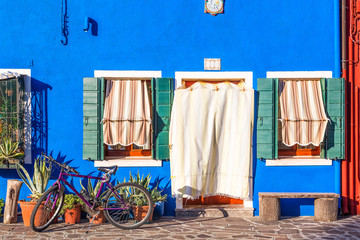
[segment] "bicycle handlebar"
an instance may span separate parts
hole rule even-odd
[[[73,168],[64,163],[60,163],[56,161],[50,156],[48,156],[42,153],[41,155],[46,159],[52,162],[53,162],[62,168],[63,168],[76,174],[79,175],[79,172],[78,172]]]

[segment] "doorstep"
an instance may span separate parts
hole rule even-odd
[[[178,217],[253,217],[254,208],[247,207],[243,207],[245,206],[241,204],[235,204],[233,205],[194,205],[184,206],[183,209],[175,209],[175,216]]]

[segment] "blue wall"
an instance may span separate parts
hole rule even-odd
[[[174,77],[174,71],[203,71],[203,58],[222,58],[222,71],[252,71],[254,75],[254,87],[256,90],[256,78],[266,77],[266,71],[332,71],[336,75],[338,71],[337,33],[338,29],[336,9],[337,1],[319,0],[227,1],[225,3],[225,13],[214,17],[209,14],[204,14],[204,1],[181,0],[153,1],[122,1],[68,0],[68,46],[62,44],[60,15],[61,1],[2,1],[0,45],[0,68],[30,68],[32,76],[33,98],[33,155],[43,151],[51,153],[61,161],[68,161],[81,172],[89,173],[95,170],[92,163],[82,160],[82,78],[94,76],[94,70],[161,70],[164,77]],[[255,159],[254,206],[258,215],[258,191],[337,191],[335,182],[339,181],[335,166],[319,167],[266,167],[264,162]],[[117,175],[120,179],[128,175],[129,170],[152,174],[154,180],[157,176],[164,179],[162,183],[164,187],[169,180],[169,162],[164,162],[163,167],[143,168],[122,168]],[[18,177],[15,170],[0,170],[0,198],[5,198],[6,180]],[[85,17],[89,17],[97,22],[97,30],[93,29],[88,32],[83,31]],[[312,206],[298,202],[298,214],[307,215],[313,211]],[[173,214],[174,201],[169,198],[166,214]],[[294,213],[293,208],[284,203],[283,215]],[[29,193],[24,186],[21,193],[21,198],[25,198]]]

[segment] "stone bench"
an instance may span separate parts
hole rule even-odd
[[[269,192],[260,192],[259,195],[259,207],[260,213],[259,213],[261,221],[276,221],[280,219],[281,213],[280,202],[280,198],[314,198],[314,221],[337,221],[338,205],[338,199],[340,196],[339,194],[331,193],[291,193]]]

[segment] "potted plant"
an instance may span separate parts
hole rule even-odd
[[[163,190],[159,190],[158,187],[158,183],[156,187],[152,188],[150,187],[150,183],[151,177],[149,173],[144,179],[144,175],[140,176],[139,172],[138,171],[136,175],[132,175],[130,171],[130,175],[129,182],[134,182],[142,186],[149,191],[150,194],[153,202],[155,204],[154,208],[154,212],[158,213],[158,212],[163,215],[164,210],[164,201],[166,201],[167,195],[162,195]],[[140,209],[135,209],[135,216],[137,215],[139,219],[141,215],[147,212],[147,209],[144,210]],[[147,204],[140,202],[137,203],[138,206],[145,205]],[[153,213],[149,220],[150,221],[152,221],[153,217]],[[156,215],[156,217],[161,217],[157,215]]]
[[[100,189],[101,183],[101,181],[98,181],[95,186],[94,188],[91,181],[88,177],[88,181],[87,188],[84,187],[81,181],[80,182],[81,188],[82,186],[81,194],[87,198],[86,200],[90,200],[95,199]],[[83,202],[82,201],[82,206],[83,210],[87,212],[89,216],[93,216],[94,215],[99,211],[101,212],[94,218],[92,224],[101,224],[106,222],[106,219],[103,211],[103,207],[99,206],[96,210],[92,210]],[[101,201],[103,200],[108,190],[107,190],[100,194],[99,199]],[[89,217],[90,222],[93,218]]]
[[[24,153],[20,150],[19,146],[19,142],[13,141],[11,137],[2,137],[0,141],[0,165],[6,165],[8,169],[10,164],[22,163],[21,162],[25,156]]]
[[[0,199],[0,218],[2,215],[4,205],[5,207],[4,200],[4,199]]]
[[[38,200],[45,191],[47,187],[48,183],[50,179],[52,167],[51,162],[47,167],[45,158],[39,157],[34,161],[34,171],[32,179],[29,174],[25,168],[21,164],[17,163],[16,167],[18,174],[23,181],[30,190],[31,191],[30,200],[29,202],[20,199],[19,203],[21,208],[23,221],[25,226],[30,226],[30,217],[33,210]]]
[[[64,216],[65,223],[69,224],[73,224],[80,223],[81,215],[81,206],[80,202],[81,202],[80,198],[78,196],[71,194],[66,194],[64,199],[64,203],[61,212],[60,210],[60,214]]]
[[[12,166],[16,166],[17,163],[21,163],[25,156],[24,151],[21,146],[19,137],[18,132],[18,127],[15,123],[15,125],[11,124],[8,122],[1,120],[0,123],[0,165],[5,165],[8,169],[11,163]],[[15,118],[14,118],[9,119],[13,122],[18,120]],[[3,106],[0,107],[1,109]]]

